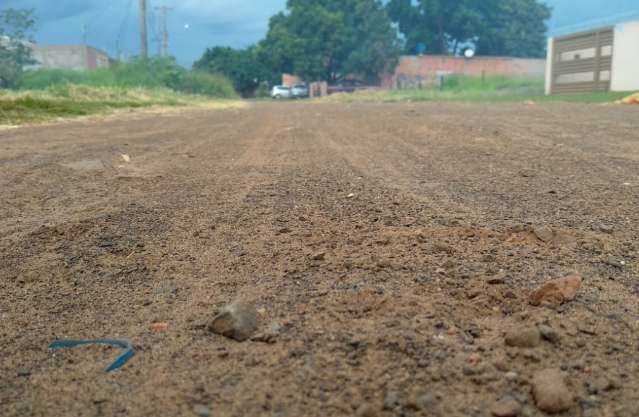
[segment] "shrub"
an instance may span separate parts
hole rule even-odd
[[[174,89],[189,94],[198,94],[220,98],[235,98],[237,95],[230,80],[224,76],[217,74],[211,74],[199,71],[192,71],[184,74],[181,79],[179,85]]]
[[[119,63],[108,69],[99,69],[90,71],[48,70],[42,69],[25,73],[20,84],[20,89],[31,90],[48,90],[55,95],[64,96],[64,87],[70,85],[96,87],[129,88],[168,88],[190,94],[200,94],[220,98],[229,98],[237,97],[232,84],[225,76],[200,72],[190,72],[178,65],[173,58],[154,58],[149,60],[135,59],[125,63]]]

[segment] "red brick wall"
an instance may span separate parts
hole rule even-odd
[[[291,86],[304,83],[302,79],[294,75],[288,74],[283,74],[282,77],[282,85],[289,86]]]
[[[394,73],[382,77],[382,86],[388,88],[395,88],[401,81],[427,83],[442,75],[453,74],[464,74],[474,76],[490,75],[527,76],[543,77],[545,70],[545,59],[520,59],[505,57],[477,57],[470,59],[458,57],[425,55],[427,56],[403,56]]]

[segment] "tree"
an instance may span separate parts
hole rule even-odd
[[[232,80],[235,88],[238,92],[244,96],[251,96],[262,81],[271,81],[272,76],[268,71],[259,58],[259,51],[254,47],[238,50],[226,47],[215,47],[207,49],[203,55],[193,66],[195,70],[204,71],[210,73],[216,73],[225,75]]]
[[[406,51],[413,54],[420,43],[426,44],[426,52],[436,54],[456,54],[464,47],[473,45],[481,55],[504,55],[526,57],[543,56],[545,47],[546,21],[551,17],[551,9],[537,0],[419,0],[391,0],[387,6],[388,13],[399,26],[406,39]]]
[[[31,49],[26,42],[31,41],[31,35],[35,26],[35,22],[32,10],[5,9],[0,11],[0,87],[16,87],[22,75],[24,67],[34,63],[31,53]]]
[[[287,0],[287,13],[280,13],[271,18],[266,38],[259,44],[260,54],[267,66],[277,71],[296,74],[309,81],[321,80],[335,81],[352,74],[362,75],[370,80],[376,79],[380,73],[394,69],[400,52],[398,34],[381,2],[377,0]]]
[[[484,25],[477,39],[476,45],[477,53],[484,55],[500,55],[520,57],[541,57],[545,56],[547,26],[546,22],[552,15],[551,8],[534,0],[491,0],[492,6],[483,13],[489,23]]]

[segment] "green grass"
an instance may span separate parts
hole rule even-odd
[[[18,90],[0,91],[0,125],[17,125],[48,120],[53,118],[74,117],[100,113],[106,113],[121,109],[131,109],[155,106],[181,106],[197,104],[212,107],[221,100],[230,100],[238,98],[231,81],[222,75],[188,71],[180,66],[172,58],[156,58],[147,60],[135,59],[129,62],[117,64],[111,68],[91,71],[43,70],[27,72],[22,75]]]
[[[22,90],[45,90],[52,87],[68,85],[79,85],[92,87],[131,88],[143,87],[148,89],[167,88],[182,93],[204,95],[215,98],[235,99],[237,95],[230,80],[223,75],[189,71],[179,66],[172,58],[154,58],[147,60],[135,59],[129,62],[119,63],[108,69],[99,69],[90,71],[46,70],[29,71],[22,75],[19,87]]]
[[[435,102],[439,101],[466,102],[482,102],[489,103],[530,101],[541,102],[564,102],[597,103],[613,102],[630,94],[628,93],[598,93],[549,96],[544,96],[544,80],[539,78],[511,77],[494,76],[488,77],[451,76],[446,79],[442,88],[393,90],[364,91],[353,94],[341,94],[329,97],[325,100],[350,103],[365,102]]]
[[[234,101],[212,101],[209,97],[183,94],[164,88],[151,88],[93,87],[64,84],[54,86],[42,91],[16,91],[0,90],[0,125],[8,125],[12,126],[45,121],[58,118],[65,118],[110,113],[117,110],[146,108],[156,106],[172,107],[193,105],[210,106],[217,103],[219,106],[234,105]]]

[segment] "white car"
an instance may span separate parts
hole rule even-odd
[[[291,90],[293,99],[294,98],[308,98],[309,96],[309,89],[306,85],[302,84],[297,84],[299,85],[294,85]]]
[[[271,96],[273,99],[292,98],[292,89],[287,86],[279,85],[273,87],[271,92]]]

